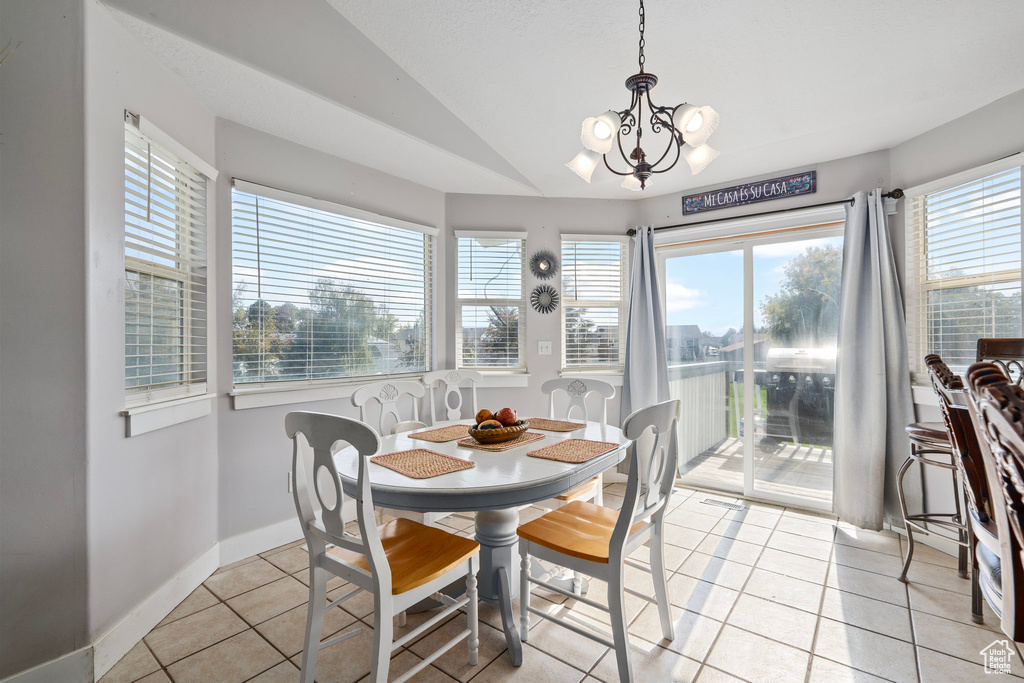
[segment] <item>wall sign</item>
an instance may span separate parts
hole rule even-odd
[[[719,209],[816,192],[816,171],[809,171],[798,174],[768,179],[682,197],[682,215],[689,215]]]

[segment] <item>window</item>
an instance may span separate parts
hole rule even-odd
[[[472,232],[456,231],[458,257],[457,367],[487,370],[526,371],[525,347],[525,233]]]
[[[206,362],[207,293],[206,232],[206,176],[145,136],[130,122],[125,127],[125,369],[126,404],[131,407],[188,396],[205,394],[207,377]]]
[[[622,372],[624,365],[624,344],[627,309],[627,244],[625,239],[591,238],[563,234],[561,247],[562,271],[563,369],[573,371],[595,371]]]
[[[433,320],[435,229],[237,180],[232,191],[233,337],[233,375],[235,385],[297,381],[332,380],[421,373],[432,369],[434,334]]]
[[[1021,337],[1021,156],[1017,156],[909,191],[906,206],[908,290],[907,322],[912,372],[924,373],[923,356],[933,353],[941,355],[954,371],[963,372],[976,359],[976,340],[982,337]]]

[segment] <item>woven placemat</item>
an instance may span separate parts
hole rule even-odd
[[[532,428],[548,431],[563,432],[570,432],[585,427],[585,423],[569,421],[557,420],[542,418],[529,418],[528,421]]]
[[[613,450],[620,445],[616,443],[593,441],[581,439],[568,439],[547,447],[529,452],[528,456],[570,463],[581,463]]]
[[[409,438],[438,443],[450,441],[468,436],[469,427],[466,425],[452,425],[448,426],[409,434]]]
[[[506,442],[494,444],[481,444],[471,437],[461,439],[457,442],[460,446],[492,452],[499,452],[507,450],[545,438],[543,434],[528,431],[516,438]]]
[[[370,458],[371,462],[381,465],[412,478],[423,479],[471,468],[476,465],[472,462],[424,449],[413,449],[393,453],[374,456]]]

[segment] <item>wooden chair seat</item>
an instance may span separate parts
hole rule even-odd
[[[582,501],[573,501],[519,527],[517,532],[520,537],[556,552],[592,562],[607,564],[609,559],[609,544],[614,526],[619,516],[620,511]],[[638,522],[630,529],[630,536],[643,526],[645,522]]]
[[[950,448],[950,440],[944,423],[940,422],[915,422],[907,425],[906,430],[909,437],[916,440],[942,446],[946,448]]]
[[[434,527],[430,527],[411,520],[399,518],[377,528],[392,575],[392,594],[397,595],[421,586],[445,574],[479,552],[479,545],[476,541],[451,534]],[[365,555],[336,546],[327,553],[369,572],[369,566]]]
[[[555,500],[566,502],[570,502],[581,499],[590,499],[595,493],[596,488],[601,487],[601,478],[598,476],[595,477],[563,494],[555,496]]]

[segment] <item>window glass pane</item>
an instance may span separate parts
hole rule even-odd
[[[522,343],[525,333],[525,311],[523,285],[525,239],[505,237],[498,233],[493,237],[458,237],[458,289],[460,324],[457,352],[459,367],[489,369],[525,369],[525,360],[521,353]]]
[[[464,367],[487,368],[516,368],[521,366],[519,354],[520,321],[523,311],[522,307],[506,306],[471,306],[463,305],[460,310],[462,320],[460,354]]]
[[[235,383],[330,379],[429,371],[433,256],[434,238],[419,231],[376,223],[234,189],[233,194],[233,314],[234,337],[233,374]]]
[[[563,345],[564,356],[563,367],[573,369],[621,370],[623,365],[625,317],[626,244],[620,241],[577,241],[565,239],[562,243]]]

